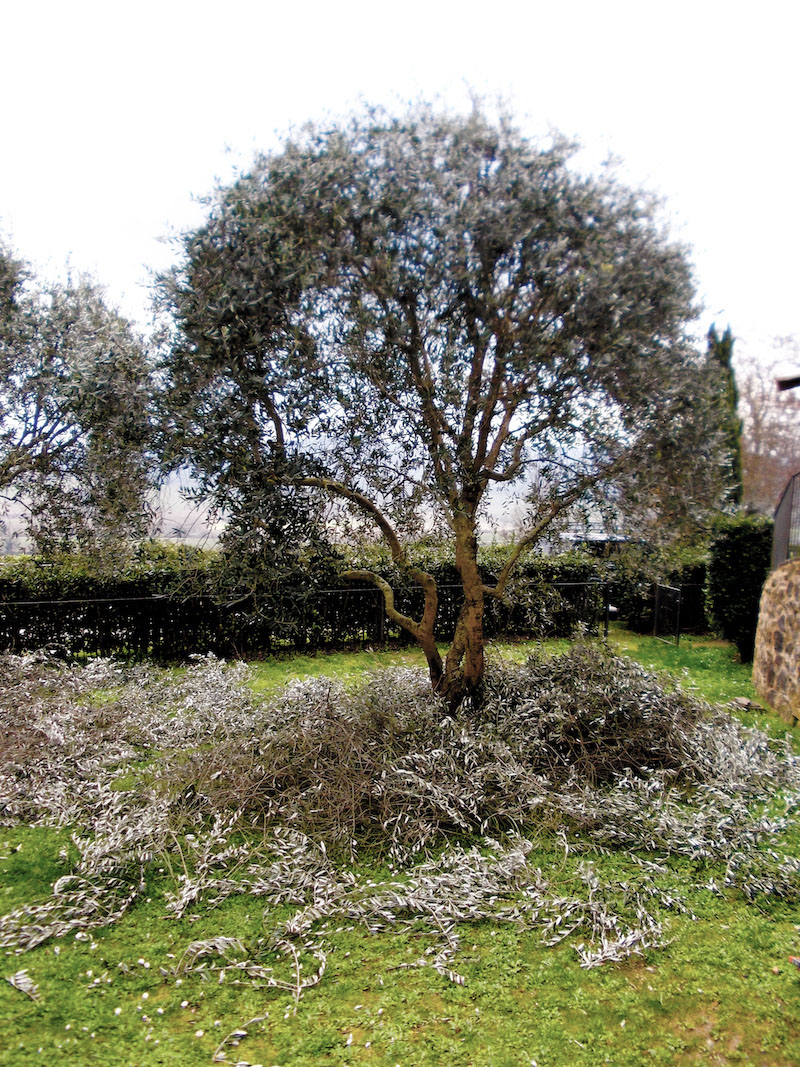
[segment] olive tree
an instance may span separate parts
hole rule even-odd
[[[149,486],[150,388],[145,349],[128,322],[109,307],[100,288],[84,276],[62,284],[42,285],[8,249],[0,246],[0,495],[23,510],[29,533],[40,549],[91,543],[142,531],[147,519],[146,502]]]
[[[172,462],[189,464],[203,490],[223,508],[244,509],[257,527],[261,499],[299,493],[311,508],[335,499],[379,532],[397,562],[424,591],[424,611],[414,619],[398,611],[390,584],[371,570],[349,570],[349,577],[381,588],[388,616],[416,638],[426,654],[432,683],[452,704],[479,691],[484,669],[483,615],[487,597],[502,597],[514,565],[564,510],[592,495],[667,507],[679,496],[685,511],[706,502],[719,473],[716,437],[708,422],[708,376],[688,332],[696,311],[687,253],[663,234],[653,200],[618,184],[611,175],[584,177],[571,166],[572,146],[558,138],[541,147],[522,136],[508,119],[444,116],[423,107],[397,118],[370,110],[344,123],[306,128],[209,199],[207,222],[182,238],[180,263],[160,281],[163,306],[171,312],[174,334],[162,371]],[[451,649],[443,661],[435,643],[436,581],[408,557],[407,540],[419,521],[437,522],[449,531],[465,597]],[[485,585],[476,562],[479,523],[496,486],[525,485],[530,504],[528,522],[495,582]]]

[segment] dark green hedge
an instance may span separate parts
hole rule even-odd
[[[611,562],[608,577],[612,583],[614,603],[627,627],[638,633],[652,633],[654,626],[654,582],[681,588],[681,633],[705,633],[712,629],[706,611],[705,587],[707,566],[706,553],[692,549],[674,550],[668,556],[652,555],[637,549],[622,553]]]
[[[385,619],[380,595],[374,588],[356,588],[338,576],[345,565],[375,569],[394,584],[398,609],[415,617],[423,610],[421,593],[379,548],[365,549],[346,560],[339,554],[291,554],[298,563],[281,574],[214,552],[151,543],[116,567],[101,569],[93,559],[75,555],[45,562],[25,557],[9,557],[0,561],[0,647],[12,648],[52,647],[66,654],[81,652],[178,659],[207,649],[221,655],[255,655],[285,648],[312,649],[370,643],[407,642],[409,636]],[[503,602],[487,602],[486,635],[570,636],[578,626],[594,631],[601,620],[606,592],[626,625],[642,633],[653,630],[653,580],[682,587],[681,631],[707,632],[714,623],[722,635],[736,643],[743,660],[751,658],[760,590],[769,565],[770,521],[737,517],[719,522],[709,560],[696,549],[675,550],[668,556],[656,556],[641,546],[629,547],[604,559],[576,551],[554,556],[528,555],[518,565]],[[461,603],[461,590],[452,555],[440,546],[420,544],[414,552],[414,562],[434,575],[441,591],[437,635],[443,642],[451,639]],[[495,580],[508,554],[507,545],[481,548],[479,565],[488,584]]]
[[[98,570],[91,559],[71,557],[45,562],[23,557],[7,558],[0,565],[0,645],[13,649],[49,647],[63,654],[96,653],[178,660],[197,652],[212,651],[220,655],[251,655],[285,649],[312,649],[409,640],[408,635],[385,618],[381,596],[375,588],[357,588],[338,576],[345,561],[340,557],[310,555],[287,576],[253,572],[215,552],[151,544],[113,572]],[[603,599],[597,562],[574,552],[560,557],[531,557],[523,561],[503,603],[488,603],[486,635],[569,636],[577,626],[595,630],[602,614]],[[436,635],[443,641],[451,640],[461,603],[461,590],[453,560],[440,550],[420,548],[415,561],[436,576],[441,598]],[[352,561],[377,569],[395,585],[397,607],[407,614],[418,615],[422,608],[421,593],[381,553],[372,551],[369,558]],[[481,565],[487,582],[494,581],[508,549],[489,549],[482,553]]]
[[[716,525],[710,553],[706,591],[709,616],[721,636],[735,644],[743,662],[752,662],[761,593],[770,568],[773,526],[772,519],[757,515],[743,514],[720,519]]]

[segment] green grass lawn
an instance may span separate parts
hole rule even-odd
[[[28,953],[3,956],[3,979],[24,969],[39,989],[35,1000],[6,981],[0,982],[0,1063],[186,1067],[210,1062],[219,1043],[234,1029],[242,1030],[238,1046],[227,1046],[227,1063],[288,1067],[317,1064],[419,1067],[429,1065],[566,1067],[570,1065],[713,1064],[794,1065],[800,1063],[800,973],[786,959],[800,951],[799,905],[766,896],[750,902],[738,891],[711,892],[701,885],[720,874],[718,867],[679,857],[657,857],[663,865],[659,883],[684,894],[683,909],[669,916],[668,945],[638,957],[588,970],[581,968],[569,941],[547,948],[538,933],[514,924],[483,921],[459,925],[461,950],[454,965],[466,984],[457,985],[429,966],[408,966],[424,958],[430,939],[419,927],[371,935],[361,924],[345,922],[331,940],[324,979],[297,999],[286,989],[210,971],[175,971],[189,942],[227,936],[254,943],[264,932],[264,908],[257,897],[230,897],[213,908],[203,905],[179,919],[167,917],[165,893],[172,883],[166,864],[150,867],[145,894],[116,924],[82,935],[50,940]],[[685,637],[677,648],[614,628],[611,645],[714,703],[753,695],[749,667],[737,663],[729,646],[712,640]],[[69,828],[0,827],[0,913],[44,898],[74,860]],[[415,650],[289,658],[255,663],[252,684],[259,693],[273,693],[293,677],[332,675],[350,684],[375,668],[391,664],[423,665]],[[589,856],[602,882],[630,883],[653,856],[620,851],[566,852],[561,838],[531,827],[536,852],[529,860],[557,885],[573,886],[577,866]],[[775,714],[749,713],[749,720],[782,737],[787,727]],[[290,957],[274,956],[274,975],[292,985],[298,974]],[[522,660],[529,649],[519,644],[494,647],[494,654]],[[358,874],[380,881],[388,872],[364,860]],[[790,825],[783,846],[797,855],[800,833]],[[305,955],[299,962],[310,972],[313,961]]]

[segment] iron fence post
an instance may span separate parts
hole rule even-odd
[[[656,581],[654,584],[654,615],[653,636],[657,638],[658,628],[659,606],[659,585]]]
[[[378,626],[378,643],[383,646],[386,640],[386,622],[384,600],[381,590],[376,590],[377,596]]]

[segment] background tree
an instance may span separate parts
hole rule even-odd
[[[574,502],[636,485],[641,507],[671,495],[689,509],[706,504],[719,486],[718,440],[707,419],[715,395],[686,331],[696,312],[686,251],[670,243],[658,225],[653,200],[617,185],[611,176],[584,178],[570,168],[571,146],[557,138],[546,148],[531,144],[505,118],[493,123],[478,112],[455,119],[423,109],[396,119],[371,110],[338,127],[306,129],[210,200],[208,222],[184,237],[182,263],[160,281],[164,305],[174,316],[174,339],[163,366],[170,463],[185,463],[218,506],[259,517],[259,494],[266,485],[287,486],[318,508],[320,497],[340,502],[355,522],[371,523],[424,594],[425,609],[417,619],[399,613],[389,583],[369,569],[348,572],[383,589],[387,614],[417,638],[425,652],[433,685],[452,703],[479,691],[483,672],[483,614],[486,597],[502,597],[514,564]],[[406,544],[421,522],[436,523],[449,530],[464,594],[463,609],[445,663],[435,645],[436,582],[408,559]],[[493,486],[527,482],[532,486],[528,523],[493,585],[484,586],[476,562],[479,524]]]
[[[729,325],[721,338],[717,333],[715,324],[711,325],[707,337],[709,363],[716,363],[721,369],[724,392],[724,402],[727,408],[723,421],[729,458],[728,478],[729,482],[728,498],[730,502],[737,505],[742,502],[743,491],[742,478],[742,437],[743,425],[738,413],[738,404],[739,398],[735,373],[732,360],[733,354],[734,339]]]
[[[779,393],[775,381],[779,368],[779,363],[751,359],[737,361],[737,378],[739,382],[740,400],[739,408],[743,419],[743,500],[746,505],[767,515],[772,515],[789,478],[800,471],[800,396],[796,390]],[[796,354],[796,362],[800,365],[800,354],[791,338],[781,343],[789,355]]]
[[[120,538],[143,531],[147,524],[146,499],[149,486],[149,380],[144,347],[128,323],[106,304],[101,290],[86,277],[49,287],[37,284],[24,264],[0,246],[0,494],[23,512],[28,533],[41,550]]]

